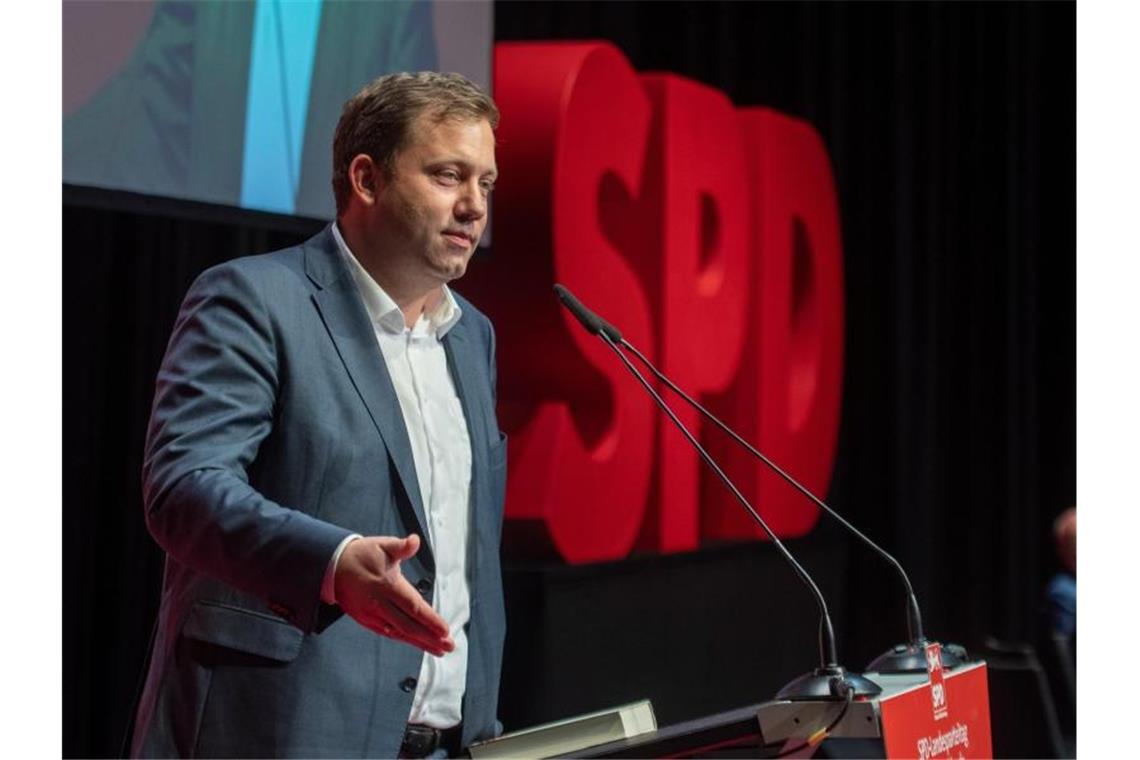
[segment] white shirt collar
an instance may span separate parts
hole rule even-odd
[[[399,307],[395,302],[363,267],[349,248],[339,230],[338,224],[334,222],[332,226],[332,233],[340,252],[351,272],[372,321],[388,332],[399,333],[405,330],[404,316]],[[462,310],[447,285],[442,285],[443,299],[431,314],[421,315],[420,320],[426,319],[428,331],[433,331],[438,339],[442,339],[462,316]]]

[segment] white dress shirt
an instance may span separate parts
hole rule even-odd
[[[411,447],[436,568],[433,608],[447,622],[456,648],[442,657],[424,656],[408,722],[450,729],[461,721],[461,704],[466,685],[467,641],[465,626],[470,616],[470,594],[466,571],[472,454],[465,417],[449,371],[442,338],[462,314],[449,289],[443,285],[443,302],[429,315],[422,313],[414,326],[407,329],[402,311],[357,261],[334,223],[332,233],[364,301],[401,408]],[[339,546],[330,561],[321,594],[325,602],[335,603],[334,578],[336,563],[348,542],[360,536],[350,536]]]

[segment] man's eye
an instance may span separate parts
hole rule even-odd
[[[459,177],[458,173],[454,170],[442,170],[436,174],[439,178],[448,182],[453,182],[458,181]]]
[[[481,185],[482,191],[486,194],[490,194],[494,189],[494,182],[482,182]]]

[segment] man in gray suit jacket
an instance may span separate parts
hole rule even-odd
[[[201,274],[186,297],[158,377],[143,469],[147,524],[168,555],[152,660],[137,717],[133,754],[151,756],[438,756],[494,734],[505,622],[498,554],[506,471],[506,445],[495,418],[494,334],[488,320],[446,285],[463,274],[486,222],[488,197],[496,176],[493,131],[499,115],[491,99],[460,75],[385,75],[347,102],[333,144],[337,222],[299,247],[229,262]]]

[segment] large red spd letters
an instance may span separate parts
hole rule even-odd
[[[603,343],[580,328],[552,295],[551,284],[561,282],[607,319],[677,382],[810,488],[825,494],[831,476],[839,417],[843,337],[842,263],[838,211],[828,155],[816,131],[806,123],[763,108],[735,108],[722,92],[670,73],[637,74],[613,45],[592,43],[512,43],[496,45],[494,93],[503,115],[498,137],[501,180],[496,189],[492,257],[474,262],[462,285],[493,318],[498,336],[500,421],[511,441],[504,541],[509,552],[581,562],[620,559],[634,550],[670,552],[694,549],[704,540],[749,539],[763,535]],[[818,510],[681,404],[674,406],[780,536],[803,535],[815,525]]]

